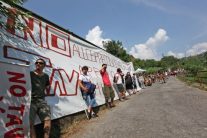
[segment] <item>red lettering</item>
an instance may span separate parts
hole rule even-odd
[[[22,97],[26,95],[26,91],[25,87],[24,87],[20,85],[12,85],[10,88],[10,93],[15,96],[18,97]],[[18,90],[19,90],[19,91],[18,92]]]
[[[31,63],[30,62],[29,60],[22,59],[17,55],[21,54],[23,56],[27,57],[32,55],[35,59],[35,57],[37,58],[41,58],[45,60],[46,62],[46,67],[48,67],[52,68],[52,64],[49,58],[42,56],[41,55],[30,52],[20,49],[16,48],[17,47],[9,46],[5,45],[3,49],[4,49],[4,56],[5,58],[19,61],[23,62],[27,64]],[[9,55],[10,51],[14,51],[18,54],[13,54]]]
[[[7,124],[6,122],[6,127],[8,127],[12,125],[21,124],[22,124],[22,121],[18,116],[9,114],[8,113],[7,118],[11,119],[10,120]]]
[[[0,112],[3,113],[5,113],[5,109],[1,108],[0,107]],[[0,101],[4,100],[3,99],[3,96],[0,96]]]
[[[50,79],[50,83],[51,85],[49,89],[48,91],[47,89],[47,94],[53,96],[58,92],[55,92],[59,90],[60,94],[60,96],[73,96],[77,95],[78,81],[79,73],[74,70],[73,69],[72,74],[70,78],[67,73],[66,74],[65,70],[61,69],[53,69]],[[74,84],[75,82],[75,85],[76,86],[72,85],[71,86],[72,80]],[[57,78],[59,79],[56,79]]]
[[[9,106],[9,110],[15,110],[20,111],[21,116],[23,116],[25,107],[25,105],[21,104],[21,106],[19,107],[13,106]]]
[[[88,60],[90,60],[88,56],[88,49],[85,49],[85,53],[87,61]]]
[[[4,134],[4,138],[24,138],[25,136],[24,135],[23,128],[15,128],[9,131]],[[16,132],[20,131],[22,132],[20,133],[16,133]]]
[[[91,61],[96,62],[96,59],[94,53],[93,54],[91,49],[90,51]]]
[[[94,54],[96,63],[98,60],[97,61],[98,57],[98,53],[96,51]]]
[[[85,54],[83,48],[83,47],[81,47],[81,52],[83,60],[84,59],[87,59],[85,58]]]
[[[2,16],[0,14],[0,19],[2,22]],[[2,26],[4,25],[0,24],[0,28],[4,27]]]
[[[73,46],[73,57],[75,54],[74,53],[77,52],[79,57],[80,57],[80,54],[79,47],[74,44]]]
[[[51,39],[52,43],[52,46],[56,48],[58,48],[57,40],[57,36],[56,36],[52,34],[51,33],[51,37],[52,41]]]
[[[103,63],[102,60],[103,56],[102,58],[102,54],[99,53],[98,55],[99,59],[99,63]]]
[[[9,75],[13,75],[13,77],[10,77],[9,80],[11,82],[21,83],[25,84],[27,82],[24,80],[20,80],[20,79],[25,77],[25,75],[21,73],[13,72],[7,71],[8,76]]]
[[[51,50],[66,56],[71,57],[70,45],[69,41],[70,37],[69,39],[69,34],[57,29],[58,28],[54,28],[54,27],[49,25],[48,23],[46,26],[46,41],[47,47]]]
[[[25,33],[26,37],[25,35],[26,39],[27,40],[28,40],[27,33],[29,34],[33,41],[36,45],[40,45],[41,44],[37,44],[38,39],[36,42],[34,35],[34,25],[35,21],[34,23],[34,18],[28,18],[28,21],[25,17],[21,17],[23,18],[25,22],[27,27],[25,27],[25,31],[24,29]],[[39,36],[39,40],[40,38],[39,43],[41,41],[41,22],[36,23],[38,26],[39,24],[40,32],[39,34],[38,32]]]

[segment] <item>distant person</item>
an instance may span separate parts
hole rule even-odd
[[[95,92],[94,94],[96,87],[96,85],[91,82],[91,77],[87,74],[88,70],[88,67],[87,66],[83,66],[82,69],[82,73],[79,77],[79,79],[78,83],[81,90],[82,95],[84,100],[85,100],[87,106],[86,115],[88,119],[91,119],[91,117],[97,117],[97,115],[93,110],[93,105],[96,103],[95,98]]]
[[[145,87],[144,80],[145,82],[143,75],[144,74],[139,74],[139,79],[138,77],[140,84],[140,86],[143,90]]]
[[[37,115],[38,115],[40,119],[44,124],[44,138],[49,138],[51,125],[51,115],[50,108],[46,101],[45,100],[45,91],[47,87],[48,89],[50,84],[49,81],[49,77],[45,72],[44,74],[43,70],[46,65],[45,61],[44,60],[40,58],[41,59],[37,59],[35,63],[36,68],[35,70],[30,72],[31,80],[32,91],[31,98],[30,117],[30,134],[31,138],[36,138],[36,135],[34,127],[34,123],[36,116]]]
[[[165,76],[166,75],[162,72],[160,71],[158,72],[159,76],[159,82],[164,83],[166,83]]]
[[[101,67],[100,74],[101,74],[104,86],[103,89],[103,94],[104,94],[107,107],[108,107],[110,108],[115,106],[114,102],[114,98],[115,96],[114,91],[112,87],[112,84],[111,84],[107,70],[107,64],[102,64],[102,69]]]

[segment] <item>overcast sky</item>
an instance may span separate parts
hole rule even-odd
[[[207,0],[28,0],[23,6],[41,16],[69,30],[95,44],[102,47],[102,41],[114,40],[118,40],[122,42],[125,49],[132,55],[137,58],[146,59],[154,59],[159,60],[164,55],[172,55],[179,58],[185,56],[198,54],[207,50]]]

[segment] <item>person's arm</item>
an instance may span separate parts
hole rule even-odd
[[[82,82],[83,80],[83,76],[81,74],[79,77],[78,84],[81,90],[85,92],[88,92],[88,88],[84,86]]]
[[[119,74],[115,74],[115,82],[117,83],[119,76]]]
[[[78,80],[78,84],[81,90],[85,91],[83,92],[88,92],[88,88],[87,88],[82,84],[82,80]]]
[[[101,68],[100,73],[103,74],[106,70],[106,66],[105,65]]]
[[[49,77],[46,73],[46,91],[49,91],[50,86]],[[52,96],[53,96],[53,95],[52,94]]]
[[[128,77],[128,76],[127,74],[125,77],[125,81]]]

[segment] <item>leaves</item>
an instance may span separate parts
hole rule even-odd
[[[103,45],[105,49],[106,47],[106,51],[119,58],[126,62],[130,62],[132,57],[132,56],[129,55],[123,47],[122,42],[113,40],[112,41],[104,42]]]
[[[15,23],[13,24],[7,24],[1,20],[0,21],[0,26],[5,28],[14,29],[25,29],[25,27],[22,22],[21,23],[20,17],[27,16],[29,16],[29,13],[26,13],[19,10],[17,10],[16,5],[21,5],[27,0],[0,0],[0,16],[1,14],[0,18],[2,18],[1,16],[7,17],[11,18],[15,20]],[[7,3],[10,6],[5,6]],[[3,2],[6,3],[6,4],[1,3]]]
[[[159,70],[166,70],[171,69],[172,71],[181,68],[186,69],[186,70],[195,74],[200,70],[207,69],[207,52],[204,53],[193,57],[187,57],[180,59],[177,58],[173,56],[164,56],[160,61],[156,61],[153,59],[143,60],[134,58],[132,55],[128,54],[126,50],[124,48],[121,41],[117,41],[114,40],[106,42],[103,43],[105,48],[106,48],[106,51],[117,57],[126,62],[132,62],[136,71],[137,68],[142,68],[148,70],[149,73],[153,73],[158,71]]]

